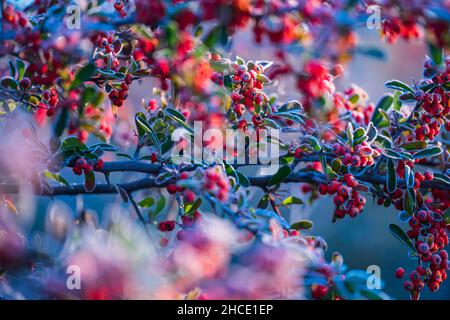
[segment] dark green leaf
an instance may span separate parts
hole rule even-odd
[[[282,182],[285,179],[291,174],[291,170],[290,167],[286,166],[283,166],[278,170],[276,174],[272,176],[268,184],[268,186],[272,186]]]
[[[414,94],[414,92],[412,88],[406,84],[398,80],[393,80],[386,82],[385,85],[388,88],[401,91],[404,92],[409,92]]]
[[[396,188],[397,184],[397,177],[394,163],[392,159],[388,158],[386,159],[387,163],[387,188],[390,193],[394,192]]]
[[[300,220],[300,221],[293,223],[290,227],[291,229],[300,230],[308,230],[312,228],[313,226],[313,222],[309,220]]]
[[[411,240],[407,235],[398,225],[394,224],[390,224],[389,227],[390,230],[393,235],[404,244],[409,247],[409,249],[413,250],[415,252],[416,250]]]
[[[377,104],[375,109],[371,120],[373,123],[376,128],[380,123],[383,118],[383,117],[380,111],[381,110],[387,111],[391,107],[394,100],[393,96],[389,94],[390,95],[385,95],[381,98]]]
[[[89,63],[78,71],[74,79],[71,84],[70,89],[71,90],[78,88],[82,83],[90,79],[91,77],[94,73],[96,69],[95,65],[93,63]]]
[[[435,147],[428,148],[417,152],[413,155],[414,159],[417,159],[428,158],[436,156],[442,153],[442,149],[439,147],[435,146]]]

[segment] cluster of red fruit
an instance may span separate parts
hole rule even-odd
[[[383,20],[382,25],[382,35],[386,38],[389,43],[393,43],[400,37],[406,40],[415,39],[421,35],[421,31],[419,27],[416,23],[412,18],[404,21],[397,17],[391,17]]]
[[[324,95],[324,94],[332,92],[334,87],[333,82],[332,84],[333,76],[325,65],[319,61],[315,60],[310,60],[304,65],[303,70],[299,75],[297,81],[297,86],[300,91],[304,93],[305,97],[312,98],[318,98]]]
[[[414,175],[414,189],[418,189],[423,181],[430,181],[434,179],[434,177],[433,172],[429,171],[425,171],[423,174],[419,172],[415,172]],[[400,160],[402,161],[398,161],[397,168],[397,173],[400,178],[404,178],[405,176],[405,166],[407,166],[411,168],[411,170],[414,166],[414,162],[408,161],[404,161]]]
[[[420,118],[421,122],[416,128],[415,133],[417,140],[423,140],[427,137],[430,141],[439,134],[440,129],[444,124],[447,131],[450,131],[450,123],[446,117],[450,114],[450,101],[448,91],[443,88],[442,86],[450,80],[450,57],[446,57],[446,67],[445,71],[436,74],[432,79],[427,81],[428,84],[432,84],[436,86],[433,92],[425,94],[421,91],[416,94],[416,98],[422,103],[422,113]],[[433,64],[430,59],[426,59],[424,67],[425,67],[424,74],[435,73]]]
[[[352,174],[346,173],[343,178],[343,182],[336,180],[329,181],[331,182],[327,184],[321,184],[319,187],[319,192],[322,196],[327,194],[331,195],[335,194],[333,201],[336,206],[335,217],[342,219],[347,215],[353,218],[360,214],[364,208],[365,202],[366,204],[366,199],[355,189],[359,184]]]
[[[368,143],[365,141],[353,148],[346,144],[341,144],[337,142],[332,146],[334,151],[338,157],[342,157],[342,163],[347,166],[349,165],[353,167],[359,167],[372,166],[374,163],[374,159],[380,156],[381,152],[379,148],[374,148]]]
[[[74,174],[79,175],[86,174],[90,173],[93,170],[97,170],[95,171],[101,170],[103,169],[104,161],[100,159],[92,164],[84,158],[78,158],[75,163],[75,165],[72,169],[74,173]]]
[[[95,64],[97,68],[101,69],[106,68],[109,73],[111,70],[117,72],[121,66],[118,56],[122,49],[123,45],[120,40],[115,38],[113,33],[100,32],[93,36],[92,40],[95,46],[97,47]],[[113,106],[121,107],[128,96],[129,85],[131,85],[133,79],[131,74],[126,74],[122,81],[119,80],[115,81],[112,89],[109,93],[109,98]]]
[[[368,125],[372,117],[375,108],[373,104],[366,104],[367,96],[366,92],[362,89],[354,85],[349,88],[345,90],[344,94],[337,92],[333,95],[333,100],[334,104],[337,108],[337,111],[351,112],[353,120],[358,124],[362,126],[364,125]],[[345,128],[346,123],[345,120],[341,119],[342,114],[338,112],[330,119],[336,122],[340,125],[336,125],[336,130],[340,130],[341,126]],[[334,110],[330,110],[331,114]]]
[[[181,229],[177,233],[177,239],[181,241],[190,239],[194,239],[196,234],[198,233],[198,230],[195,230],[195,225],[199,220],[201,218],[201,214],[197,211],[190,215],[185,214],[181,218],[181,223],[180,225]],[[158,230],[164,232],[170,232],[174,230],[177,224],[174,220],[167,220],[161,221],[158,225]],[[165,240],[163,243],[164,244]]]
[[[420,290],[421,292],[426,284],[432,293],[438,290],[441,284],[447,277],[447,271],[449,266],[448,253],[444,248],[449,242],[446,223],[443,217],[442,211],[438,210],[432,211],[424,208],[417,211],[409,220],[410,229],[407,233],[410,238],[414,240],[414,245],[417,251],[419,262],[419,266],[409,274],[410,280],[406,280],[404,283],[405,290],[410,291],[413,299],[418,299]],[[402,278],[404,274],[403,267],[396,270],[396,278]]]
[[[116,0],[114,4],[114,7],[115,9],[118,13],[121,18],[126,17],[127,13],[126,10],[126,6],[127,6],[129,1],[127,0]]]
[[[129,85],[132,83],[132,78],[131,74],[127,74],[125,77],[124,81],[120,84],[120,88],[115,88],[109,93],[109,97],[113,106],[122,107],[124,103],[128,96]]]
[[[255,112],[255,106],[262,106],[268,99],[267,95],[261,91],[264,86],[264,82],[269,80],[264,75],[264,70],[263,66],[252,62],[245,64],[234,63],[232,66],[234,72],[229,75],[231,79],[233,90],[230,96],[232,103],[231,107],[234,112],[238,128],[245,131],[248,125],[247,120],[243,118],[246,110],[247,110],[253,114],[251,119],[255,127],[259,127],[262,123],[263,119],[259,112]],[[213,73],[211,80],[219,84],[223,84],[224,76],[220,73]]]
[[[46,114],[50,117],[54,115],[56,111],[56,106],[59,100],[58,91],[54,88],[49,89],[51,90],[45,90],[42,95],[43,100],[47,101],[48,107]]]
[[[228,199],[229,195],[230,184],[228,178],[222,171],[218,170],[218,166],[213,168],[209,168],[205,170],[204,180],[203,185],[203,189],[212,194],[220,201],[225,201]]]
[[[3,10],[3,14],[2,16],[4,21],[8,23],[11,27],[19,27],[17,26],[23,27],[30,26],[29,21],[26,15],[21,11],[15,9],[12,5],[8,4],[7,3]]]
[[[206,191],[212,194],[221,201],[224,201],[228,199],[230,185],[227,176],[217,169],[219,167],[213,167],[205,170],[204,178],[201,189]],[[175,184],[169,184],[166,188],[170,194],[175,194],[178,192],[183,192],[183,198],[186,203],[191,203],[195,201],[195,193],[191,190]],[[180,180],[188,179],[189,175],[185,172],[180,173]]]
[[[315,283],[311,285],[311,297],[317,300],[324,299],[329,294],[330,290],[334,285],[334,278],[338,275],[334,268],[329,264],[325,262],[322,262],[313,267],[311,271],[324,278],[324,283]],[[342,299],[338,295],[333,299],[338,300]]]

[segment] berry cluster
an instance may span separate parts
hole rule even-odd
[[[220,201],[225,201],[229,198],[229,194],[230,184],[227,176],[221,171],[218,166],[213,168],[209,168],[205,170],[205,178],[203,184],[203,189],[212,194]]]
[[[268,97],[262,91],[264,84],[268,80],[263,74],[265,69],[262,65],[249,61],[246,65],[242,62],[238,63],[233,63],[231,67],[232,71],[230,75],[225,75],[231,79],[232,91],[230,97],[232,101],[231,107],[234,113],[236,121],[241,128],[245,127],[247,125],[247,121],[243,118],[246,111],[247,110],[252,113],[251,119],[255,127],[261,126],[263,119],[258,111],[268,100]],[[211,80],[219,84],[224,84],[224,78],[223,74],[217,72],[212,74]]]
[[[414,240],[414,245],[417,251],[417,255],[419,266],[409,274],[409,280],[404,281],[404,288],[411,293],[412,299],[418,299],[420,291],[427,285],[430,291],[434,292],[438,290],[441,284],[447,277],[447,271],[449,267],[448,254],[444,248],[449,242],[446,223],[440,210],[430,210],[426,208],[422,208],[414,213],[409,220],[410,230],[406,233],[410,238]],[[402,278],[404,274],[404,270],[400,267],[396,272],[396,278]]]
[[[319,187],[319,193],[322,195],[328,194],[331,195],[335,194],[333,201],[336,206],[335,217],[342,219],[347,215],[353,218],[360,214],[364,208],[365,202],[366,204],[366,199],[355,189],[359,184],[353,175],[346,173],[343,178],[343,183],[337,180],[333,180],[328,184],[321,184]]]
[[[334,77],[331,73],[329,69],[320,61],[316,60],[309,60],[303,67],[302,72],[298,75],[297,80],[297,86],[298,90],[304,94],[304,98],[303,102],[305,109],[309,111],[312,105],[313,100],[321,97],[328,93],[329,94],[333,93],[335,89],[333,81]]]
[[[367,104],[368,97],[366,92],[361,88],[353,84],[351,87],[345,90],[344,94],[337,92],[333,95],[333,101],[335,106],[338,111],[350,112],[354,121],[361,126],[368,125],[375,109],[373,104]],[[334,108],[330,111],[330,120],[338,123],[336,130],[340,130],[341,126],[345,128],[346,122],[340,119],[342,114],[338,112],[334,113],[333,114]]]
[[[15,9],[12,5],[8,4],[7,3],[3,10],[3,18],[6,23],[8,23],[11,28],[24,27],[30,26],[29,21],[26,15],[21,11]]]
[[[376,158],[380,156],[381,152],[379,148],[375,148],[365,141],[353,148],[346,144],[334,143],[332,147],[337,156],[341,159],[343,164],[347,166],[349,165],[353,167],[359,167],[372,166]]]
[[[116,0],[114,4],[114,7],[117,12],[118,12],[119,16],[123,18],[127,16],[126,8],[128,4],[129,0]]]
[[[440,72],[434,64],[428,57],[424,64],[424,75],[432,75],[431,79],[423,80],[423,85],[434,86],[433,92],[424,94],[423,90],[418,90],[415,95],[417,101],[422,104],[422,109],[419,110],[420,114],[420,121],[416,127],[415,132],[416,139],[420,141],[427,139],[431,141],[439,134],[441,128],[444,124],[447,131],[450,129],[450,123],[447,118],[450,113],[450,102],[448,90],[444,89],[444,85],[450,80],[450,58],[447,56],[445,63],[445,70]]]
[[[406,40],[409,40],[419,38],[421,34],[421,30],[419,28],[418,24],[412,19],[407,20],[403,21],[397,17],[391,17],[393,18],[384,19],[382,23],[382,35],[386,38],[389,43],[394,43],[400,37]]]
[[[122,50],[123,45],[120,39],[115,39],[114,33],[99,32],[91,38],[96,47],[95,66],[101,71],[105,68],[104,72],[108,73],[114,72],[118,72],[121,66],[118,56]],[[108,83],[112,89],[109,90],[109,95],[112,105],[117,107],[121,107],[128,96],[128,91],[133,79],[131,74],[128,73],[123,75],[123,79],[117,78],[114,82]],[[138,60],[134,60],[139,61],[142,57]]]
[[[97,170],[95,171],[101,170],[103,169],[104,161],[101,159],[93,163],[91,162],[93,161],[89,161],[84,158],[78,158],[75,163],[74,168],[73,166],[72,170],[74,174],[79,175],[86,174],[90,173],[93,170]]]
[[[50,117],[54,115],[56,111],[56,108],[55,108],[59,100],[59,98],[57,90],[54,88],[49,89],[51,90],[45,90],[42,95],[43,100],[47,101],[48,105],[48,108],[46,114]]]

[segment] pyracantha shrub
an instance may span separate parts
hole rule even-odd
[[[0,121],[2,135],[0,167],[0,298],[119,299],[123,298],[248,299],[390,299],[380,288],[370,289],[367,285],[368,272],[348,269],[339,253],[333,253],[330,262],[326,258],[327,244],[321,236],[311,236],[312,221],[292,221],[283,208],[309,204],[323,197],[331,198],[336,210],[329,217],[334,222],[360,216],[371,199],[379,206],[397,209],[400,222],[388,228],[409,250],[403,254],[418,263],[412,271],[399,266],[395,273],[412,299],[418,299],[422,290],[437,291],[447,277],[450,218],[449,138],[450,88],[450,10],[448,1],[333,1],[151,0],[82,1],[75,16],[66,10],[69,1],[32,1],[20,6],[6,0],[2,13],[0,57]],[[358,29],[372,18],[374,5],[379,9],[379,37],[389,43],[399,40],[425,42],[430,54],[415,66],[422,78],[406,82],[386,79],[386,94],[373,103],[361,86],[352,85],[340,92],[337,80],[345,74],[347,64],[357,53],[382,58],[383,51],[362,46]],[[76,194],[78,203],[74,209],[55,199],[44,217],[36,216],[36,226],[29,226],[34,214],[29,195],[53,197]],[[262,60],[263,51],[253,50],[251,60],[230,53],[233,43],[243,33],[254,48],[268,50],[274,61]],[[115,194],[119,200],[106,207],[102,216],[83,206],[84,195]],[[82,289],[73,292],[66,284],[67,271],[75,266],[82,270]],[[299,100],[280,98],[278,90],[283,79],[291,84],[288,93]],[[298,184],[302,197],[290,196],[283,188],[287,184]],[[271,172],[266,164],[277,164]]]

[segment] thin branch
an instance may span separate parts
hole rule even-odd
[[[70,195],[87,194],[113,194],[118,192],[116,188],[112,185],[104,184],[97,184],[91,192],[86,191],[83,184],[77,184],[69,186],[54,186],[52,191],[43,189],[41,193],[38,187],[34,187],[35,194],[45,196]],[[162,188],[174,182],[174,180],[169,180],[159,185],[154,177],[147,177],[127,183],[116,184],[125,190],[128,194],[135,191],[152,188]],[[285,183],[312,183],[316,184],[321,183],[326,183],[326,179],[325,174],[313,171],[307,172],[299,172],[293,173],[282,182]],[[386,176],[380,175],[366,174],[357,178],[361,181],[381,185],[386,185]],[[425,181],[420,185],[424,189],[437,189],[450,191],[450,185],[445,183],[433,180],[434,181]],[[251,186],[265,188],[269,182],[272,176],[261,176],[257,177],[248,177]],[[19,193],[20,186],[16,184],[0,184],[0,193],[11,194]],[[404,187],[406,182],[402,179],[397,182],[400,187]]]

